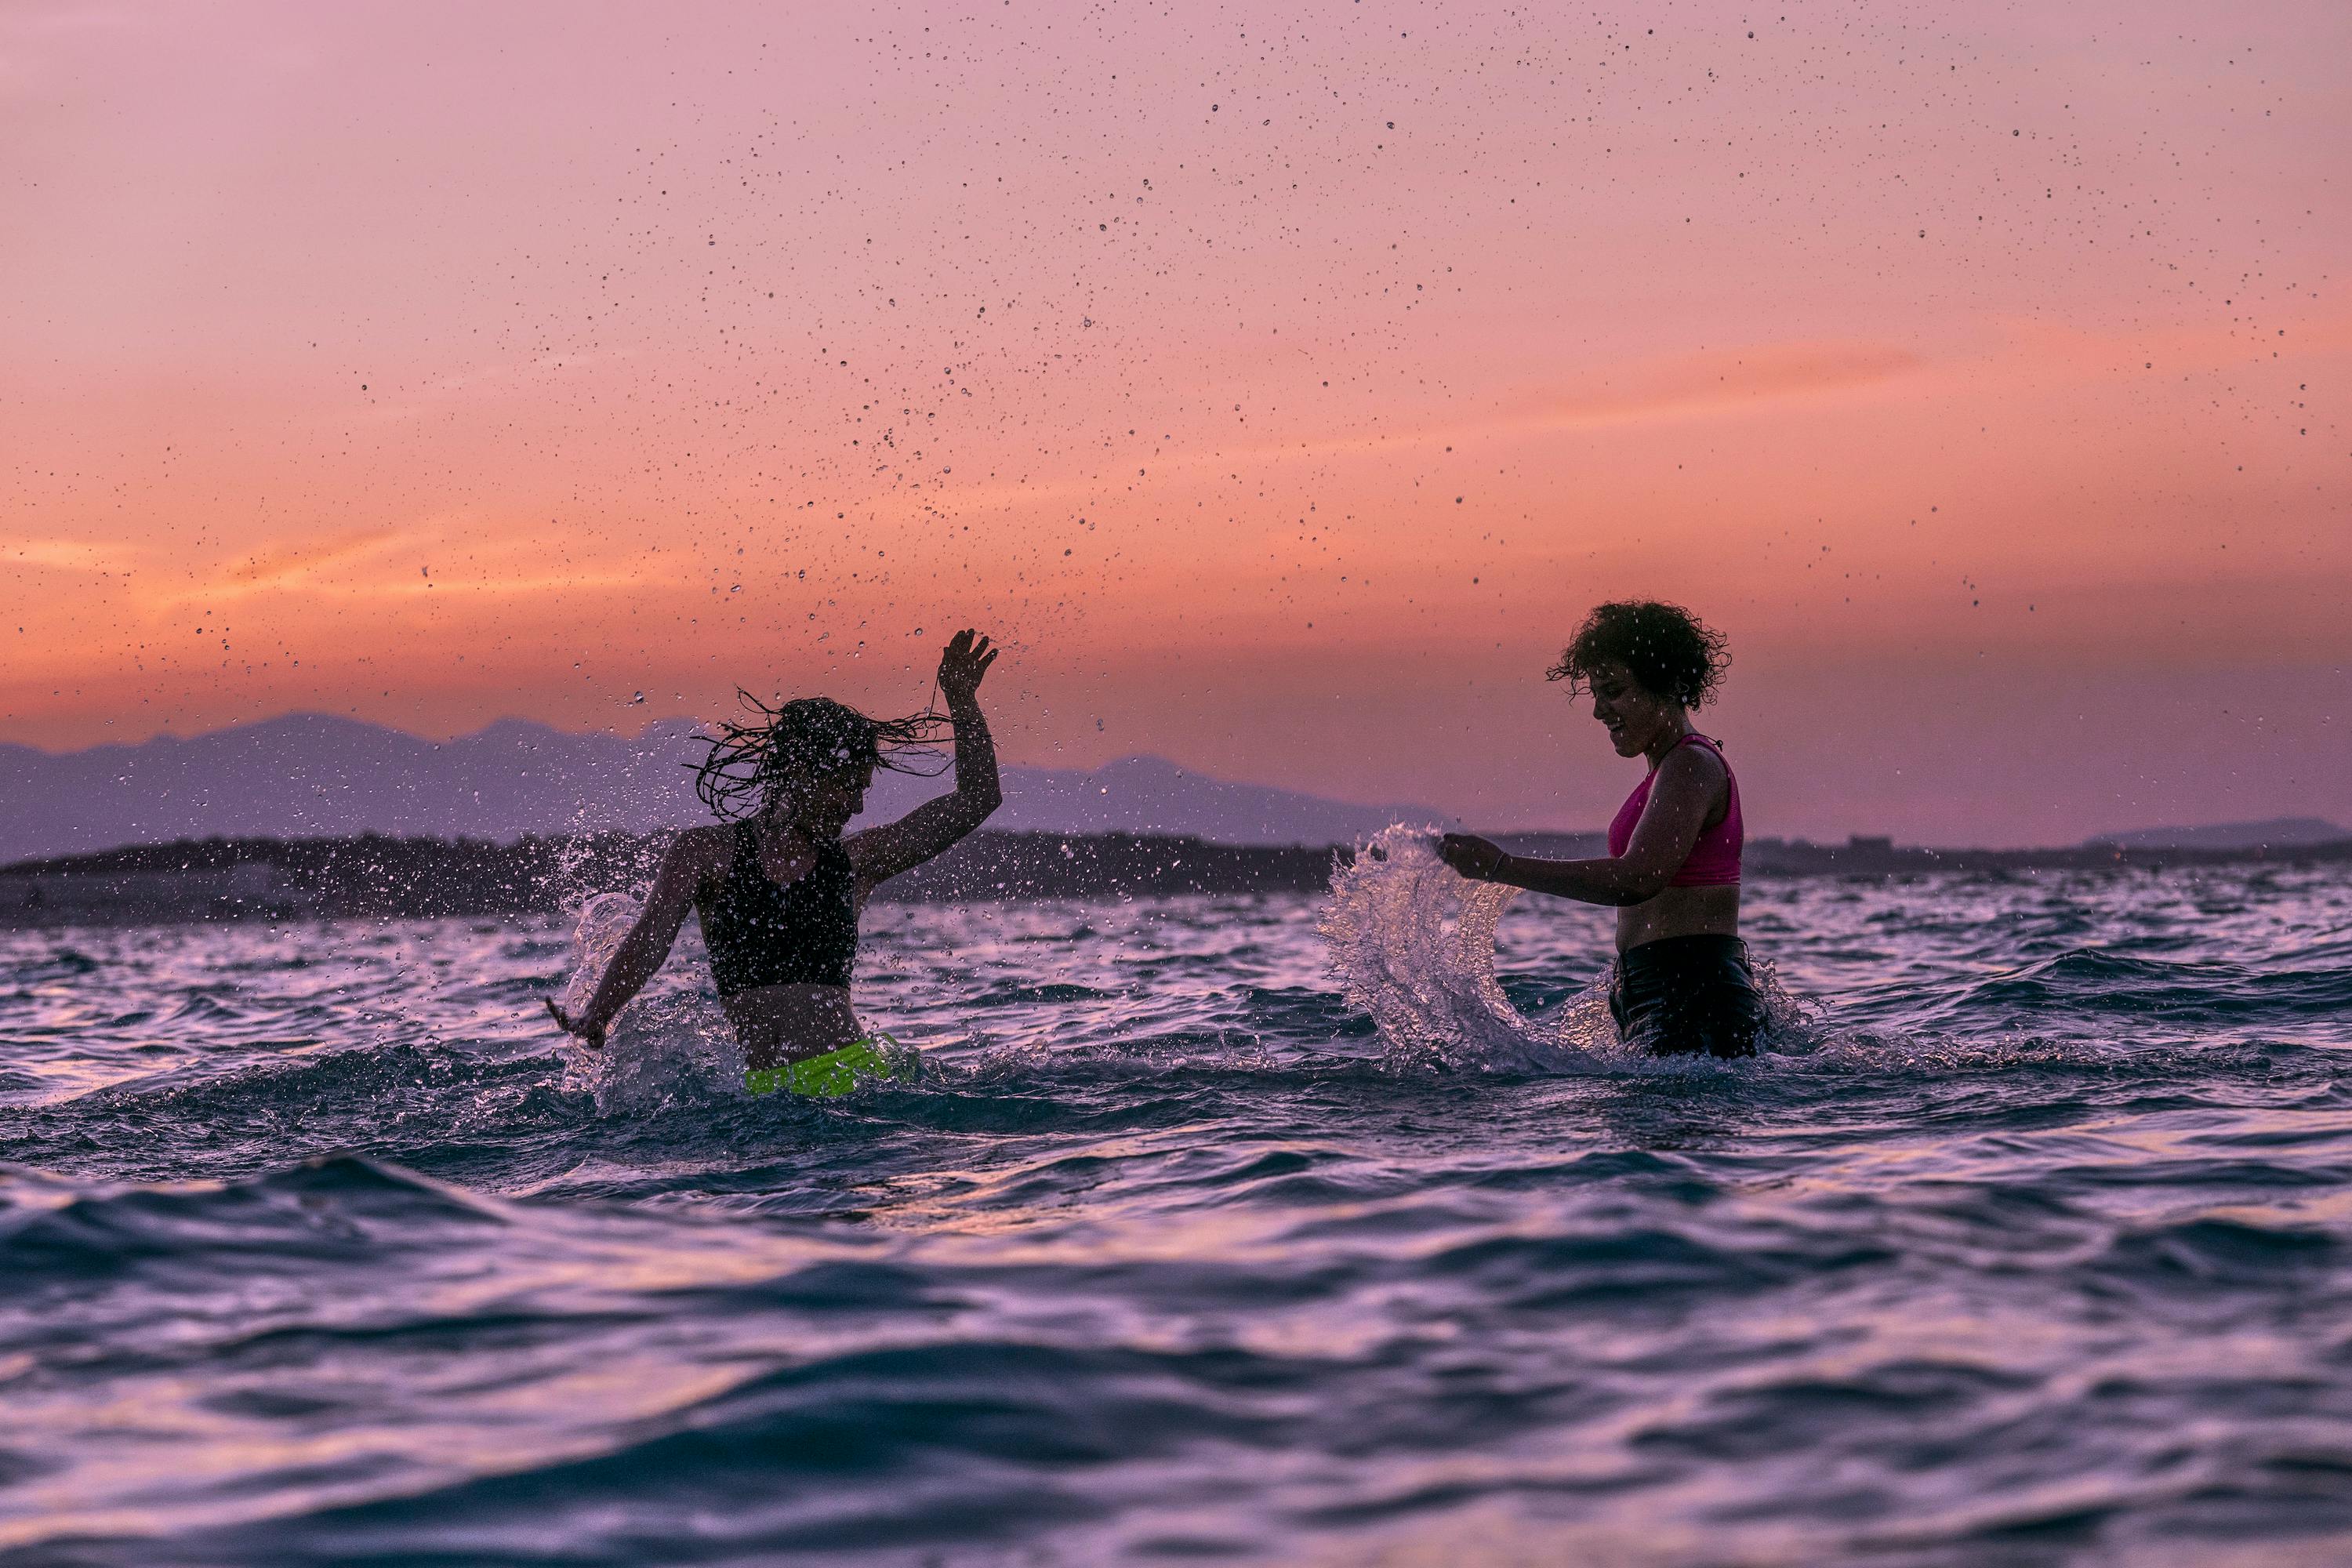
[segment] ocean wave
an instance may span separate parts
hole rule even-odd
[[[1652,1061],[1616,1047],[1594,981],[1608,965],[1607,920],[1551,900],[1481,903],[1408,842],[1335,898],[893,910],[861,961],[860,1008],[925,1053],[920,1076],[826,1102],[751,1096],[691,938],[599,1054],[557,1037],[537,1000],[576,986],[635,907],[509,928],[466,921],[76,937],[90,969],[58,970],[47,938],[0,955],[14,1080],[0,1124],[0,1561],[87,1563],[666,1559],[1011,1562],[1351,1562],[1410,1548],[1433,1562],[1615,1554],[1628,1563],[2032,1563],[2225,1545],[2247,1562],[2326,1554],[2352,1534],[2338,1442],[2352,1388],[2337,1325],[2352,1309],[2352,1109],[2328,959],[2352,903],[2341,877],[1866,884],[1760,883],[1745,896],[1778,1026],[1754,1061]]]

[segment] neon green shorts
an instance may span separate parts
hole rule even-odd
[[[899,1076],[898,1071],[877,1047],[882,1041],[903,1050],[892,1037],[877,1033],[828,1053],[771,1068],[747,1070],[745,1089],[755,1097],[782,1091],[811,1098],[835,1098],[849,1093],[862,1081],[888,1081]]]

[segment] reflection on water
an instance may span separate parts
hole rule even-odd
[[[1645,1063],[1618,1053],[1593,1011],[1609,914],[1529,899],[1469,907],[1398,843],[1381,871],[1307,899],[874,910],[861,973],[862,1010],[929,1054],[923,1080],[826,1104],[743,1098],[692,936],[599,1061],[555,1039],[537,1008],[573,964],[570,922],[64,931],[1,937],[0,1545],[35,1562],[760,1559],[800,1552],[879,1562],[1512,1561],[1952,1563],[2326,1561],[2352,1545],[2352,1109],[2334,1070],[2352,1017],[2352,878],[2299,870],[1752,887],[1749,934],[1802,1012],[1758,1061]]]

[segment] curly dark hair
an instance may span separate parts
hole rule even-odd
[[[868,765],[927,777],[943,770],[944,763],[927,769],[920,763],[937,755],[928,749],[953,733],[950,719],[929,712],[898,720],[875,720],[829,698],[798,698],[773,708],[739,689],[739,698],[758,715],[748,722],[719,721],[714,735],[702,738],[709,752],[695,767],[697,794],[722,820],[754,815],[775,786]]]
[[[1645,690],[1695,710],[1711,699],[1730,665],[1725,638],[1678,605],[1652,601],[1613,601],[1594,606],[1579,626],[1557,665],[1546,671],[1548,679],[1570,681],[1571,693],[1589,689],[1591,676],[1603,664],[1621,662]]]

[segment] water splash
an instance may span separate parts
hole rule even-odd
[[[1598,986],[1580,994],[1547,1019],[1529,1018],[1516,1008],[1494,977],[1495,930],[1519,889],[1463,879],[1436,856],[1434,829],[1395,824],[1359,847],[1353,864],[1335,872],[1331,894],[1318,924],[1346,1000],[1372,1017],[1394,1058],[1463,1070],[1560,1071],[1597,1066],[1597,1053],[1616,1051],[1615,1033]]]
[[[1354,864],[1338,871],[1318,927],[1346,1000],[1372,1017],[1394,1060],[1460,1070],[1543,1072],[1713,1069],[1712,1058],[1650,1057],[1624,1049],[1607,1007],[1605,973],[1548,1016],[1532,1018],[1517,1010],[1494,976],[1496,931],[1520,889],[1463,879],[1437,857],[1435,829],[1395,825],[1360,846]],[[1835,1029],[1825,1007],[1786,988],[1769,958],[1756,957],[1753,974],[1768,1019],[1762,1051],[1831,1059],[1883,1060],[1890,1049],[1885,1039]]]
[[[626,892],[607,892],[590,898],[580,910],[573,933],[571,969],[560,1003],[566,1012],[574,1015],[583,1010],[618,947],[643,911],[642,900]]]
[[[642,997],[620,1013],[602,1051],[575,1041],[568,1047],[564,1088],[592,1093],[601,1112],[641,1111],[659,1102],[680,1098],[701,1100],[730,1089],[739,1092],[743,1070],[740,1048],[722,1010],[699,991]],[[582,908],[574,927],[570,971],[560,1001],[574,1016],[584,1009],[618,948],[643,911],[643,900],[627,892],[608,892],[591,897]]]

